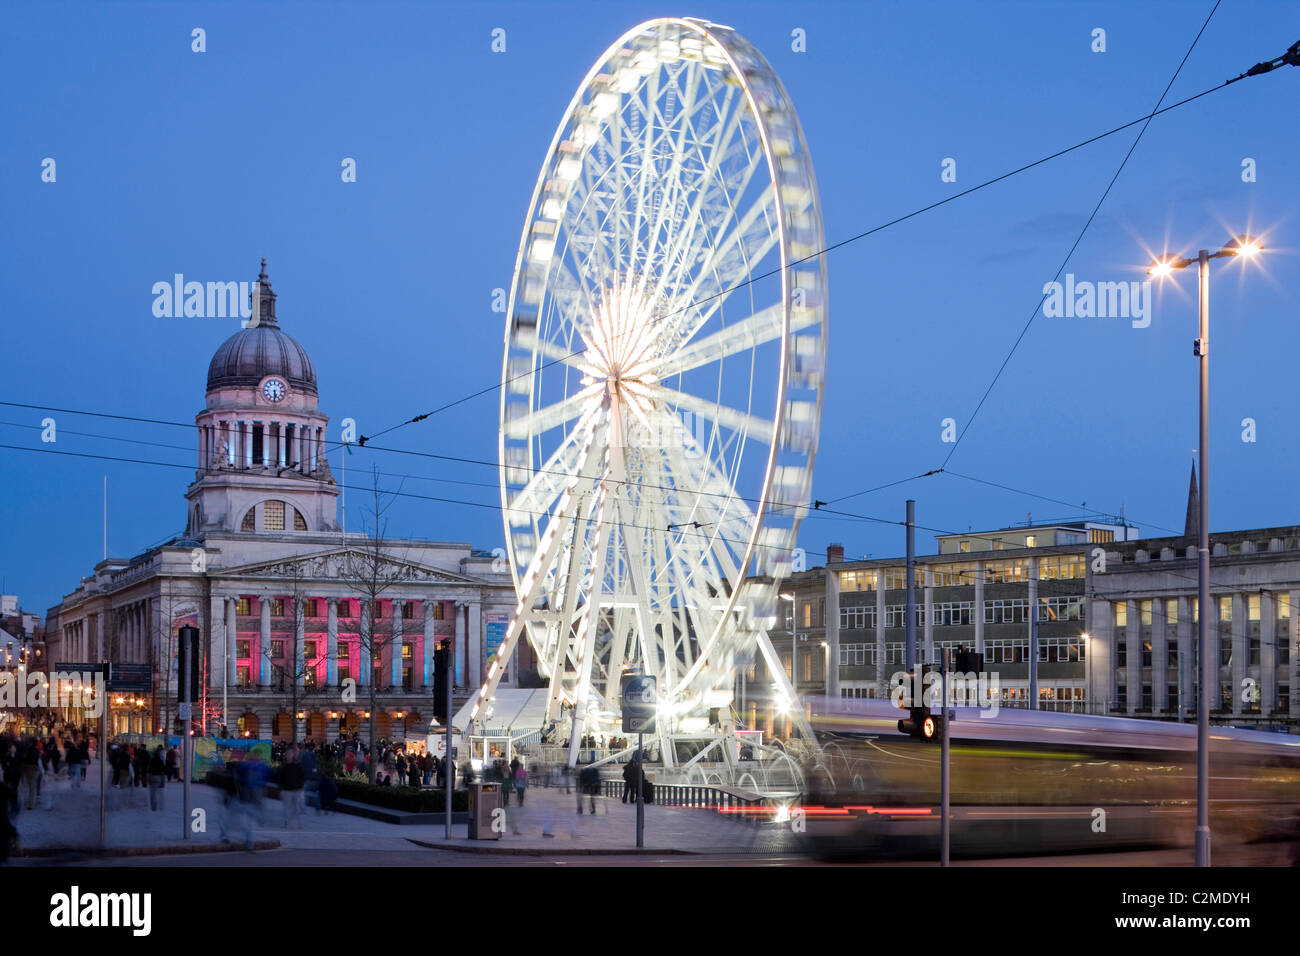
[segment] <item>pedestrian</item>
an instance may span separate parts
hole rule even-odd
[[[288,829],[301,827],[300,815],[306,779],[304,767],[300,761],[297,748],[292,746],[285,752],[285,761],[281,766],[279,776],[280,798],[284,815],[284,827]]]
[[[166,781],[167,766],[163,753],[162,745],[158,745],[151,756],[147,767],[150,798],[150,811],[160,811],[164,809],[164,789]]]
[[[40,767],[40,756],[34,741],[29,739],[25,745],[20,760],[21,777],[26,797],[26,810],[34,810],[38,794]]]
[[[629,802],[636,802],[634,789],[636,777],[635,756],[624,765],[622,775],[624,783],[621,802],[625,804]]]
[[[528,773],[526,768],[523,764],[516,761],[518,764],[514,773],[514,786],[517,794],[519,806],[522,808],[528,780]]]
[[[69,738],[65,755],[68,777],[72,789],[79,789],[81,784],[81,752],[75,738]]]
[[[415,789],[420,789],[421,783],[418,763],[415,755],[412,755],[408,761],[408,770],[409,786]]]
[[[165,763],[167,779],[173,781],[178,779],[179,775],[179,755],[175,747],[171,746],[167,750]]]

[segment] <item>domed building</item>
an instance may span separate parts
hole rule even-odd
[[[185,495],[190,503],[187,531],[192,535],[210,531],[336,531],[338,491],[325,455],[325,435],[329,419],[319,411],[315,369],[305,348],[277,324],[276,300],[262,260],[262,270],[254,287],[253,318],[217,349],[208,367],[205,408],[196,417],[198,436],[198,476]]]
[[[455,644],[455,706],[480,684],[504,636],[515,599],[510,573],[496,555],[463,543],[408,539],[375,540],[362,533],[344,533],[338,519],[341,491],[327,460],[342,436],[328,436],[329,417],[321,411],[316,369],[305,347],[281,327],[265,260],[250,297],[251,319],[217,347],[207,368],[204,407],[196,414],[197,471],[187,490],[186,528],[165,543],[128,559],[108,558],[48,615],[49,661],[150,664],[154,684],[150,694],[109,695],[111,732],[178,733],[176,635],[182,625],[199,627],[203,644],[203,691],[193,713],[206,733],[217,736],[328,741],[355,731],[368,736],[370,687],[377,688],[377,737],[422,742],[433,713],[434,647],[445,640]],[[507,663],[507,686],[517,686],[537,664],[526,647]],[[368,575],[383,582],[378,594],[360,580]]]

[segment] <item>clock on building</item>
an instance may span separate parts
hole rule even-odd
[[[281,380],[277,378],[270,378],[262,385],[262,392],[265,398],[271,402],[278,402],[282,400],[286,394],[287,390],[285,383]]]

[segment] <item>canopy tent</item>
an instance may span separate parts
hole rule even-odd
[[[517,741],[544,729],[542,725],[549,693],[547,689],[504,688],[499,686],[495,692],[491,716],[481,723],[478,735],[494,737],[509,737]],[[455,715],[452,720],[453,732],[459,735],[466,732],[473,707],[473,697]]]

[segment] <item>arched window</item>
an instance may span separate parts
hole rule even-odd
[[[278,500],[268,500],[263,503],[263,531],[285,531],[285,502]]]
[[[241,531],[255,531],[255,507],[248,510],[243,518],[241,526]]]
[[[301,513],[295,507],[294,512],[294,531],[304,531],[308,530],[305,519]]]

